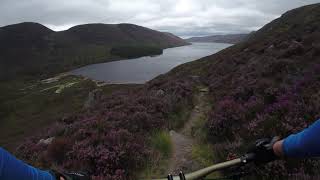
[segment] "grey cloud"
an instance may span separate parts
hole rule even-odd
[[[256,30],[273,19],[278,17],[286,11],[300,6],[319,2],[319,0],[270,0],[266,1],[256,0],[160,0],[64,0],[0,0],[0,26],[28,21],[37,22],[41,23],[55,30],[62,30],[78,24],[99,22],[100,23],[119,23],[123,22],[132,23],[163,31],[168,31],[181,36],[189,36],[215,34],[248,32]]]

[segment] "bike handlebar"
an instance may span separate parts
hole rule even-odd
[[[255,154],[253,153],[249,153],[239,158],[221,163],[213,165],[208,167],[185,175],[185,179],[188,180],[197,180],[207,176],[208,175],[216,171],[222,170],[228,168],[240,165],[248,164],[246,163],[253,161],[255,157]],[[178,176],[172,176],[172,180],[179,180],[182,179]],[[168,180],[168,178],[163,178],[161,179],[151,179],[154,180]]]

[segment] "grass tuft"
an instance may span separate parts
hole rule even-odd
[[[189,118],[192,108],[191,106],[185,105],[187,106],[183,107],[180,108],[176,111],[170,114],[168,120],[169,118],[169,129],[179,129],[183,127],[185,123]]]
[[[172,144],[169,132],[163,131],[158,131],[153,133],[150,139],[151,154],[146,161],[145,166],[143,170],[140,174],[140,177],[144,177],[141,179],[149,179],[161,177],[166,175],[169,161],[172,151]]]
[[[172,144],[171,139],[169,133],[164,131],[159,131],[161,132],[157,132],[152,135],[150,143],[151,143],[151,147],[156,150],[160,152],[164,157],[169,157],[172,151]]]
[[[198,161],[201,165],[205,167],[213,164],[214,155],[212,146],[208,144],[197,144],[192,147],[192,156],[194,160]]]

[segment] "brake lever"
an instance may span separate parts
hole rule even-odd
[[[179,174],[180,180],[186,180],[186,179],[184,174],[181,170]]]

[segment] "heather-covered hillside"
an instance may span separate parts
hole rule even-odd
[[[102,97],[101,102],[87,111],[77,115],[64,118],[48,129],[45,129],[42,134],[33,137],[19,147],[17,155],[21,158],[39,167],[44,167],[49,168],[55,166],[70,170],[74,169],[87,171],[96,179],[125,180],[134,178],[147,164],[147,158],[153,155],[153,152],[148,144],[150,136],[155,132],[175,128],[181,119],[174,118],[178,114],[182,112],[185,107],[192,106],[192,96],[194,87],[192,78],[166,80],[160,77],[141,88],[132,88],[128,90],[122,90],[109,95]],[[55,137],[51,145],[39,143],[39,139],[46,139],[51,137]]]
[[[173,128],[174,123],[171,115],[178,112],[183,107],[192,106],[192,98],[194,87],[200,83],[207,85],[210,90],[210,98],[208,102],[212,107],[206,123],[207,140],[213,144],[214,157],[216,162],[223,161],[230,155],[242,155],[248,148],[249,144],[262,137],[279,135],[284,137],[300,130],[320,117],[320,94],[318,89],[320,84],[320,4],[315,4],[289,11],[280,18],[270,23],[254,34],[248,41],[231,47],[217,54],[178,67],[170,72],[151,81],[141,88],[118,92],[104,97],[102,102],[90,111],[60,122],[42,135],[33,138],[19,148],[20,157],[40,166],[56,165],[68,169],[86,169],[97,179],[132,179],[137,171],[143,169],[147,157],[152,155],[147,143],[151,132],[156,129],[169,130]],[[254,168],[260,179],[273,177],[281,179],[290,177],[297,179],[310,179],[319,174],[319,160],[291,160],[289,161],[278,161],[268,165]],[[38,144],[39,138],[57,137],[51,145]]]
[[[217,161],[221,161],[230,154],[240,155],[245,152],[249,144],[262,137],[271,137],[277,135],[284,137],[305,128],[320,117],[319,87],[320,83],[320,4],[315,4],[292,10],[265,26],[257,32],[247,41],[229,48],[219,53],[197,61],[180,66],[171,72],[169,76],[183,76],[192,72],[201,76],[202,80],[210,87],[211,97],[210,101],[213,105],[207,124],[208,132],[208,140],[214,144],[214,150],[217,154]],[[292,176],[297,175],[301,178],[319,174],[318,168],[320,163],[316,160],[294,160],[290,161],[279,161],[266,166],[259,172],[262,178],[271,172],[275,177]]]

